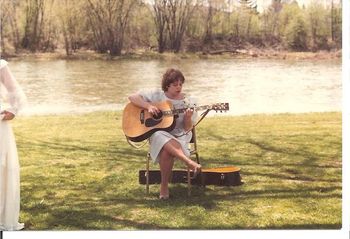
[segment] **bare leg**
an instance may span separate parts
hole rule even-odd
[[[166,150],[162,149],[159,156],[160,159],[159,162],[161,174],[160,196],[166,197],[165,198],[169,196],[169,190],[168,185],[170,178],[171,172],[173,167],[174,161],[173,157],[169,154]]]
[[[175,140],[172,139],[166,143],[163,147],[163,151],[165,151],[170,155],[179,159],[185,163],[190,169],[195,170],[199,168],[201,168],[199,164],[192,160],[187,157],[183,152],[180,144]]]
[[[168,185],[170,177],[174,162],[174,157],[178,158],[179,159],[185,163],[189,168],[195,171],[201,170],[201,166],[197,163],[188,158],[183,152],[181,146],[177,141],[172,139],[172,140],[168,141],[163,147],[159,155],[160,160],[159,161],[160,168],[161,174],[160,197],[165,197],[166,199],[169,195],[169,190]]]

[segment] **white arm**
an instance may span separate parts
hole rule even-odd
[[[7,92],[5,96],[10,106],[10,108],[4,110],[11,112],[15,115],[16,115],[20,109],[22,109],[26,103],[26,97],[21,88],[12,74],[8,66],[7,67],[7,62],[3,60],[0,61],[2,61],[0,65],[0,77],[1,83],[5,88]]]

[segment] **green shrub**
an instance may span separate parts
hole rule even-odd
[[[305,22],[303,18],[299,15],[294,17],[289,24],[286,29],[286,34],[285,39],[286,37],[286,43],[289,49],[300,51],[305,50],[307,50],[307,31]]]

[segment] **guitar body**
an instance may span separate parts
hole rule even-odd
[[[128,103],[124,109],[123,113],[122,124],[122,128],[126,137],[131,141],[136,142],[140,142],[148,138],[155,132],[159,130],[170,131],[175,127],[175,123],[174,116],[165,116],[161,115],[157,117],[155,117],[146,110],[137,106],[132,103]],[[172,106],[171,102],[167,101],[161,101],[163,102],[151,103],[155,106],[162,111],[167,111],[172,110]]]
[[[159,115],[155,116],[151,114],[145,109],[141,108],[137,106],[132,103],[128,103],[124,109],[123,113],[122,124],[122,128],[126,137],[131,141],[136,142],[140,142],[148,138],[155,132],[159,130],[170,131],[175,127],[175,119],[178,114],[185,112],[187,108],[177,109],[173,109],[172,103],[169,101],[164,101],[160,102],[151,103],[158,108],[161,112]],[[197,111],[206,109],[209,110],[221,111],[219,112],[226,111],[230,108],[228,103],[216,103],[218,104],[199,106],[192,107],[190,108]]]

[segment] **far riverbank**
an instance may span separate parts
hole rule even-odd
[[[3,53],[1,57],[5,59],[18,60],[30,58],[34,58],[42,60],[58,59],[71,60],[111,60],[128,59],[151,60],[196,59],[214,59],[218,58],[231,59],[259,58],[264,59],[298,60],[318,60],[341,59],[342,55],[341,49],[328,51],[306,52],[294,52],[282,50],[255,48],[249,49],[238,49],[234,51],[228,51],[224,50],[220,51],[204,52],[191,53],[189,52],[172,53],[172,52],[159,53],[153,50],[145,49],[141,49],[130,52],[125,52],[120,56],[111,56],[108,54],[101,54],[91,50],[79,50],[70,55],[66,55],[65,50],[58,50],[54,52],[34,53],[26,51],[22,51],[18,53]]]

